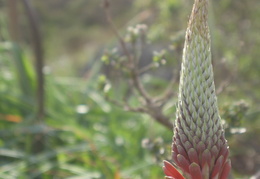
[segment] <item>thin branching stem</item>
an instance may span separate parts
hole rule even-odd
[[[126,56],[127,60],[127,70],[130,75],[129,82],[130,86],[136,90],[138,97],[139,95],[138,99],[143,106],[137,107],[132,107],[128,102],[127,97],[124,98],[123,102],[117,100],[111,99],[106,95],[106,99],[112,103],[128,111],[143,113],[145,113],[149,115],[158,122],[166,127],[172,131],[172,124],[169,118],[163,114],[162,108],[165,102],[159,104],[155,97],[150,96],[146,90],[140,78],[140,74],[148,70],[153,67],[149,65],[143,69],[139,70],[138,66],[139,62],[139,58],[138,54],[136,54],[139,49],[136,47],[136,43],[132,44],[133,50],[134,51],[130,53],[128,49],[125,41],[118,31],[116,26],[113,21],[110,12],[110,5],[109,0],[104,0],[104,9],[107,20],[118,40],[125,56]],[[167,99],[173,94],[167,90],[163,99]],[[173,84],[169,84],[169,88],[172,88]],[[142,51],[143,47],[143,42],[140,50]],[[175,80],[171,82],[175,84]]]
[[[129,62],[129,66],[132,79],[135,86],[140,95],[145,99],[147,103],[149,103],[151,102],[151,98],[150,96],[145,89],[141,82],[139,78],[139,74],[138,72],[136,63],[134,58],[130,53],[123,38],[118,31],[112,19],[110,12],[110,4],[108,0],[104,0],[104,7],[107,20],[112,29],[114,33],[118,39],[125,55],[126,55]]]

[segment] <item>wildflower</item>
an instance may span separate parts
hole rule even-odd
[[[182,172],[183,176],[168,162],[164,162],[164,172],[168,178],[177,179],[185,178],[188,179],[226,179],[231,168],[231,164],[228,158],[229,151],[227,142],[224,136],[224,132],[218,110],[213,77],[213,71],[211,61],[210,39],[209,30],[207,23],[208,10],[208,0],[195,0],[186,33],[183,55],[178,101],[172,148],[172,158],[176,165]]]

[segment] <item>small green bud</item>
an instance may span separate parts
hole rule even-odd
[[[109,64],[109,59],[108,55],[104,55],[101,57],[101,61],[106,64]]]

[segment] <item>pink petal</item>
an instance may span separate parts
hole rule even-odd
[[[179,167],[186,172],[189,173],[189,167],[190,163],[189,162],[185,157],[180,154],[178,154],[177,157],[177,159],[179,163]]]
[[[171,163],[167,161],[163,161],[164,163],[163,169],[165,174],[170,179],[170,178],[175,179],[185,179],[178,171]]]
[[[206,149],[205,144],[201,141],[200,141],[197,146],[197,150],[199,155]]]
[[[216,146],[217,145],[214,145],[211,150],[211,155],[217,157],[219,153],[219,151]]]
[[[219,175],[219,174],[221,171],[222,165],[223,167],[223,161],[224,163],[223,158],[225,157],[221,156],[217,159],[217,160],[213,169],[211,175],[212,178],[218,175]]]
[[[189,160],[188,156],[184,148],[180,145],[178,145],[177,148],[178,153],[185,157],[188,161]]]
[[[207,148],[204,152],[203,150],[202,156],[202,160],[201,158],[202,162],[202,164],[201,162],[202,166],[204,166],[206,162],[208,165],[209,166],[210,166],[211,156],[211,154],[209,150]]]
[[[197,153],[195,149],[193,148],[192,148],[188,151],[188,155],[191,162],[195,162],[195,163],[199,164],[198,154]]]
[[[179,163],[177,159],[177,155],[179,154],[174,151],[172,151],[172,158],[176,165],[177,165],[178,167]]]
[[[187,140],[184,144],[184,146],[186,150],[187,151],[192,148],[192,144],[188,141]]]
[[[195,163],[192,163],[189,167],[191,177],[193,178],[191,179],[202,179],[202,175],[201,170],[199,165]]]
[[[221,175],[220,179],[227,179],[231,168],[231,163],[229,159],[225,164],[222,172]]]
[[[202,168],[202,177],[205,178],[209,178],[209,167],[207,163],[205,163],[205,164]]]

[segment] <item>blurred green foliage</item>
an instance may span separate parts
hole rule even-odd
[[[0,152],[0,178],[10,179],[17,178],[66,178],[70,179],[83,178],[135,178],[162,178],[161,160],[170,158],[170,152],[172,132],[155,122],[146,115],[126,112],[106,101],[100,89],[106,80],[105,76],[99,76],[107,71],[103,69],[104,63],[109,63],[106,53],[102,58],[103,49],[117,46],[116,40],[106,23],[100,1],[79,0],[75,1],[57,1],[49,0],[32,2],[38,13],[43,35],[47,61],[44,70],[46,81],[45,87],[46,95],[46,116],[42,122],[38,122],[36,115],[36,77],[32,55],[32,49],[28,48],[30,39],[28,25],[25,17],[21,16],[19,23],[20,40],[18,44],[13,42],[8,32],[8,25],[7,4],[1,0],[0,5]],[[259,56],[260,36],[259,31],[260,1],[212,0],[210,5],[210,24],[212,40],[213,62],[217,87],[231,76],[232,81],[228,87],[218,96],[221,116],[225,120],[226,132],[230,147],[234,178],[246,178],[255,174],[260,167],[259,157],[260,145],[260,65]],[[170,73],[180,65],[185,29],[193,0],[167,0],[163,1],[151,0],[113,0],[112,5],[112,14],[121,34],[126,34],[128,26],[144,23],[148,25],[147,41],[151,44],[156,44],[155,56],[147,60],[158,62],[166,53],[167,65],[162,71]],[[160,93],[162,88],[167,85],[167,80],[150,76],[158,73],[147,74],[152,94]],[[45,149],[40,153],[34,153],[32,139],[43,134]],[[108,93],[112,97],[119,98],[128,86],[116,86],[116,90]],[[175,111],[174,104],[170,104],[171,110]],[[21,15],[25,14],[21,5],[20,10]],[[137,100],[133,100],[132,104],[138,104]],[[175,103],[175,97],[170,103]]]

